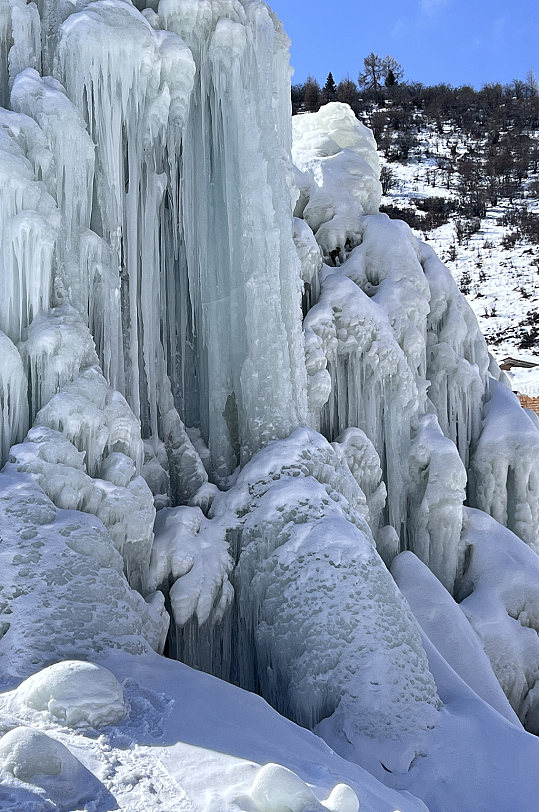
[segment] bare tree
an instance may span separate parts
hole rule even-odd
[[[383,81],[388,85],[393,85],[398,83],[404,77],[404,72],[401,65],[391,56],[387,55],[383,58],[371,52],[368,56],[364,58],[364,70],[358,77],[359,84],[367,89],[378,91]]]
[[[337,87],[337,100],[347,104],[352,108],[357,115],[359,108],[359,95],[357,86],[351,79],[347,77],[340,82]]]
[[[364,72],[359,74],[358,81],[360,85],[368,89],[378,90],[384,77],[384,73],[383,60],[377,55],[372,52],[364,58]]]
[[[385,80],[386,86],[392,86],[399,83],[404,78],[404,71],[401,65],[394,58],[387,54],[382,61],[382,74]]]
[[[317,81],[311,76],[309,76],[304,87],[304,107],[307,112],[316,112],[320,107],[321,100],[320,99],[320,87]]]
[[[536,76],[534,70],[530,68],[526,75],[526,84],[528,88],[529,95],[534,98],[539,95],[539,84]]]

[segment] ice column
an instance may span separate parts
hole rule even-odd
[[[184,322],[184,355],[190,352],[191,362],[182,372],[186,423],[199,425],[210,449],[213,471],[223,477],[271,439],[285,436],[306,417],[305,375],[300,316],[299,263],[293,241],[286,147],[290,136],[283,107],[289,79],[286,40],[263,2],[187,4],[178,0],[164,0],[158,5],[162,23],[188,40],[198,67],[182,159],[183,187],[183,232],[189,286],[187,295],[190,303]],[[192,370],[197,369],[195,386]]]
[[[23,332],[35,316],[50,307],[55,244],[60,224],[60,215],[44,181],[50,180],[52,157],[42,132],[32,119],[0,109],[0,303],[0,329],[16,343],[20,340]],[[44,180],[35,180],[41,176]]]
[[[122,386],[134,411],[141,419],[146,434],[158,435],[159,426],[157,394],[162,382],[158,377],[164,369],[161,333],[167,334],[168,306],[162,295],[165,290],[161,222],[165,220],[164,208],[178,203],[173,188],[176,182],[176,170],[167,157],[181,150],[181,126],[187,111],[194,73],[194,65],[189,51],[179,38],[169,33],[154,31],[145,18],[132,5],[97,2],[64,20],[57,50],[56,70],[66,86],[68,94],[86,119],[90,135],[96,146],[95,185],[91,227],[110,244],[112,275],[121,281],[123,311],[125,359],[125,381],[111,381]],[[117,339],[118,322],[113,325],[113,339]]]
[[[28,425],[27,382],[21,358],[16,348],[7,336],[0,331],[0,469],[7,459],[9,449],[13,443],[21,440]]]
[[[491,378],[483,415],[482,430],[473,453],[470,468],[470,504],[490,514],[497,521],[511,530],[539,553],[539,475],[537,469],[537,461],[539,454],[539,434],[536,417],[521,408],[516,396],[503,384]]]
[[[456,578],[462,573],[464,553],[460,538],[463,520],[463,507],[467,479],[465,470],[455,445],[443,435],[435,415],[430,414],[421,417],[416,435],[412,443],[409,458],[409,476],[410,482],[408,503],[407,546],[426,564],[448,591],[452,594]]]

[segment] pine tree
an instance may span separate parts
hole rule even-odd
[[[333,101],[336,99],[337,91],[337,87],[332,74],[331,71],[328,75],[324,88],[324,93],[326,97],[327,101]]]

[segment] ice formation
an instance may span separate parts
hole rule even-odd
[[[76,808],[93,779],[62,744],[31,726],[55,725],[82,750],[89,744],[73,725],[136,725],[125,713],[131,700],[151,716],[164,699],[145,699],[97,665],[59,661],[111,658],[120,672],[128,660],[142,681],[147,662],[164,669],[153,649],[260,693],[282,714],[313,730],[343,756],[336,771],[361,763],[387,784],[415,787],[424,759],[441,769],[440,740],[451,742],[448,705],[459,695],[508,740],[522,734],[510,705],[529,730],[539,730],[539,691],[536,686],[539,597],[534,582],[539,546],[538,423],[520,408],[489,354],[471,310],[438,257],[403,224],[379,213],[381,190],[375,140],[346,105],[334,103],[290,123],[288,41],[281,24],[262,0],[124,0],[0,0],[0,422],[1,638],[2,686],[7,690],[29,677],[11,696],[0,754],[9,781],[0,784],[0,798],[30,798],[36,810],[48,791],[57,808]],[[295,771],[261,760],[241,786],[250,809],[358,811],[356,791],[331,773],[316,794]],[[179,809],[181,794],[156,777],[164,805]],[[34,784],[35,768],[59,781]],[[421,802],[401,796],[402,809],[421,809]],[[437,808],[452,806],[441,788]],[[149,760],[139,770],[160,773]]]
[[[60,510],[50,501],[31,475],[17,472],[13,464],[7,464],[0,477],[0,532],[2,544],[1,620],[0,656],[2,664],[2,685],[8,686],[47,665],[66,658],[91,659],[97,652],[116,647],[140,653],[151,647],[162,649],[168,625],[161,594],[148,595],[147,600],[130,588],[123,574],[123,562],[103,524],[96,518],[74,510]]]
[[[539,450],[538,424],[535,415],[519,408],[516,396],[500,382],[491,379],[485,405],[482,429],[471,460],[470,477],[471,505],[491,514],[497,521],[511,530],[539,553],[539,477],[537,469]]]
[[[526,728],[536,734],[539,730],[539,650],[538,637],[539,623],[538,560],[536,554],[511,532],[480,511],[467,509],[463,538],[470,549],[467,557],[468,565],[457,586],[456,596],[466,616],[479,637],[500,683],[513,708]]]

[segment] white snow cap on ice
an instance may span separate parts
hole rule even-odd
[[[20,712],[36,711],[47,713],[52,720],[72,727],[84,725],[95,727],[114,724],[124,718],[127,712],[127,707],[124,701],[122,687],[112,673],[106,669],[88,662],[78,661],[65,661],[48,667],[25,680],[14,692],[8,704],[14,710]]]

